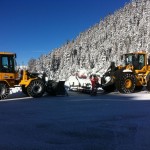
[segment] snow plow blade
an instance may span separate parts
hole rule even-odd
[[[61,81],[57,82],[53,80],[49,80],[46,86],[46,91],[48,94],[54,96],[61,95],[65,96],[63,95],[67,95],[67,92],[64,85],[65,81]]]

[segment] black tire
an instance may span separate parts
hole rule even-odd
[[[2,82],[1,84],[0,82],[0,100],[5,99],[7,98],[10,92],[10,90],[8,84]]]
[[[150,79],[147,83],[146,89],[149,91],[150,91]]]
[[[36,98],[40,97],[44,94],[45,88],[44,82],[42,80],[38,79],[32,81],[31,82],[27,88],[27,92],[29,96]]]
[[[22,92],[26,95],[29,96],[27,90],[27,89],[24,85],[20,88],[22,88]]]
[[[116,85],[117,90],[121,93],[133,93],[135,89],[136,83],[136,79],[134,75],[130,73],[124,73],[120,74],[120,77],[115,80],[117,80]]]
[[[114,80],[113,79],[113,82],[111,78],[111,83],[109,84],[110,83],[107,84],[105,80],[105,77],[108,75],[104,76],[101,78],[101,84],[102,88],[104,91],[109,93],[110,92],[114,92],[116,89],[114,82],[113,84]],[[111,77],[109,73],[109,75],[112,79],[112,75]]]
[[[103,86],[102,85],[102,89],[106,92],[114,92],[116,89],[115,84],[111,84],[113,85]]]

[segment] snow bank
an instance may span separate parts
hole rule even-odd
[[[21,87],[13,87],[15,88],[10,88],[10,94],[17,93],[18,92],[22,92]]]
[[[65,83],[65,86],[69,87],[72,86],[78,86],[79,85],[79,81],[78,81],[76,76],[70,76]]]

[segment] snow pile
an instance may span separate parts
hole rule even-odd
[[[91,85],[91,82],[89,78],[89,72],[85,69],[81,68],[83,69],[79,69],[75,75],[73,75],[68,78],[65,83],[65,86],[68,87],[68,88],[74,90],[72,89],[76,90],[80,88],[84,87],[88,84],[89,85]]]
[[[82,79],[75,76],[70,76],[65,83],[65,85],[69,87],[72,86],[85,86],[87,84],[91,84],[90,79],[86,78],[88,79]]]
[[[68,89],[75,90],[83,89],[81,88],[87,86],[85,85],[90,85],[91,87],[91,83],[90,79],[86,78],[87,79],[83,78],[80,78],[76,76],[70,76],[65,83],[65,85]]]
[[[18,92],[22,92],[21,87],[13,87],[15,88],[10,88],[10,94],[13,94]]]
[[[79,82],[76,76],[70,76],[67,80],[66,79],[65,86],[69,87],[72,86],[79,86]]]

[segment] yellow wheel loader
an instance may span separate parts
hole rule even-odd
[[[129,53],[122,56],[122,60],[124,61],[124,65],[121,65],[109,70],[105,73],[101,79],[101,85],[104,91],[109,92],[113,92],[111,91],[117,90],[121,93],[132,93],[136,90],[142,90],[143,86],[146,86],[147,90],[150,91],[150,65],[148,59],[147,53],[144,51],[139,52]]]
[[[40,76],[39,74],[35,73],[29,73],[28,71],[24,70],[23,69],[20,73],[16,68],[17,68],[16,63],[16,55],[15,53],[1,52],[0,53],[0,99],[5,99],[9,95],[10,89],[11,88],[16,86],[14,85],[18,85],[21,86],[22,90],[23,93],[32,97],[41,97],[45,91],[45,74],[44,74]]]

